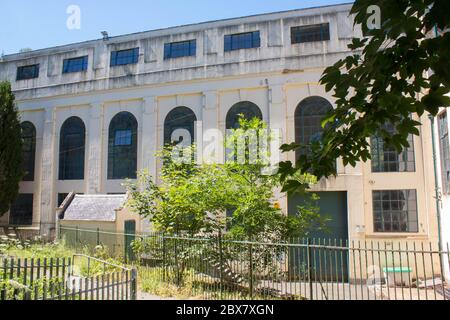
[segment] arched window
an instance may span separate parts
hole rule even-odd
[[[228,112],[226,118],[226,129],[235,129],[239,128],[239,114],[243,114],[246,119],[250,120],[256,117],[261,120],[263,119],[262,113],[259,107],[255,104],[251,102],[247,101],[243,101],[235,104]]]
[[[226,130],[236,129],[240,128],[239,119],[242,114],[246,120],[250,120],[254,118],[263,119],[261,110],[257,105],[251,102],[247,101],[244,101],[234,104],[228,112],[226,118]],[[226,156],[226,162],[234,162],[239,160],[239,151],[243,151],[238,149],[237,141],[233,140],[227,141]],[[254,142],[259,143],[259,140],[253,141],[246,140],[246,146],[245,152],[248,153],[245,157],[245,162],[250,161],[250,145]],[[259,147],[256,149],[258,150],[257,157],[259,157]],[[227,136],[227,140],[230,138]]]
[[[22,181],[34,181],[35,162],[36,140],[36,131],[35,127],[32,123],[27,121],[21,124],[22,136],[23,143],[22,148],[22,167],[25,174]]]
[[[329,101],[321,97],[314,96],[304,99],[297,107],[295,113],[295,140],[297,144],[307,145],[315,141],[320,140],[323,130],[321,123],[327,113],[332,110],[332,106]],[[308,151],[304,148],[297,151],[297,158]]]
[[[167,116],[164,123],[164,145],[182,142],[184,138],[186,138],[182,131],[179,131],[180,135],[175,137],[172,136],[176,130],[183,129],[188,131],[191,139],[191,143],[195,142],[194,129],[195,123],[197,120],[196,116],[192,110],[186,107],[180,106],[172,110]]]
[[[112,119],[109,128],[108,161],[108,179],[124,179],[126,178],[135,179],[137,175],[137,134],[138,124],[136,119],[130,112],[120,112]]]
[[[82,120],[77,117],[71,117],[65,121],[61,129],[60,138],[59,163],[59,180],[84,180],[85,149],[85,126]]]

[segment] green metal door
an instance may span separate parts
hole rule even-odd
[[[312,246],[309,252],[309,263],[312,268],[311,276],[317,280],[328,281],[348,281],[348,251],[339,249],[346,246],[348,239],[348,225],[347,196],[347,192],[315,192],[321,198],[315,203],[320,209],[320,214],[328,216],[331,220],[327,223],[327,231],[314,231],[309,237]],[[290,254],[290,266],[295,269],[294,274],[306,269],[308,254],[307,249],[294,249]],[[297,213],[297,207],[311,201],[308,195],[296,195],[288,198],[288,208],[290,216]],[[337,249],[331,249],[320,246],[336,247]]]
[[[131,246],[132,242],[135,240],[136,228],[136,221],[134,220],[129,220],[125,222],[124,228],[125,232],[124,246],[125,250],[125,258],[127,262],[135,260],[135,256]]]

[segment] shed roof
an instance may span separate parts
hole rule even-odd
[[[127,197],[124,193],[124,195],[75,195],[63,214],[63,220],[68,221],[99,221],[112,222],[116,221],[116,210],[123,208]]]

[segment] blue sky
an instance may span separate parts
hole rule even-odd
[[[186,24],[262,13],[351,2],[351,0],[226,0],[222,1],[204,0],[129,0],[122,1],[111,0],[0,0],[0,12],[2,12],[0,22],[0,53],[9,54],[18,52],[22,48],[37,49],[100,38],[100,31],[107,30],[111,36]],[[66,12],[69,5],[78,5],[81,10],[81,30],[69,30],[65,24],[69,16]]]

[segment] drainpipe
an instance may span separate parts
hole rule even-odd
[[[443,246],[441,228],[441,202],[439,190],[438,178],[437,157],[436,153],[435,134],[435,117],[430,114],[429,118],[431,122],[432,137],[433,159],[434,168],[435,184],[435,189],[436,207],[438,227],[438,241],[439,251],[443,252]],[[441,270],[444,274],[444,279],[445,277],[446,269],[444,269],[444,263],[441,253],[439,255]],[[439,37],[438,27],[435,24],[434,28],[435,38]]]
[[[445,274],[444,264],[441,253],[443,251],[441,233],[441,215],[440,196],[438,180],[437,157],[436,153],[435,136],[435,117],[430,114],[429,117],[431,124],[432,149],[433,157],[434,172],[435,188],[436,210],[437,214],[438,236],[438,245],[440,253],[439,252],[439,257],[441,269]]]

